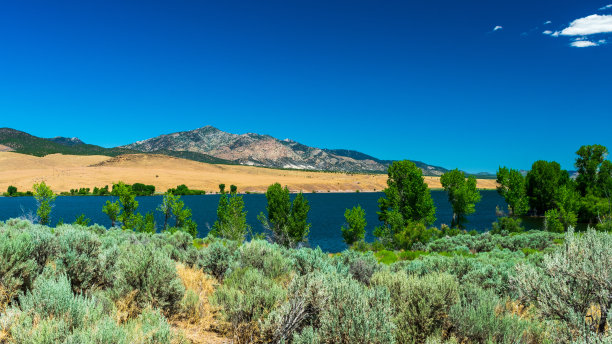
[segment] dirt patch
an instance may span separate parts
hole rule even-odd
[[[0,144],[0,152],[9,152],[14,151],[14,149],[10,147],[3,145]]]

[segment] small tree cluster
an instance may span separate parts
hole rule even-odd
[[[310,227],[310,223],[308,223],[308,214],[310,207],[302,192],[298,193],[291,203],[289,190],[285,185],[284,189],[278,182],[269,187],[266,193],[267,205],[266,209],[268,214],[267,218],[263,213],[258,216],[263,225],[271,230],[274,241],[286,247],[294,247],[307,240]]]

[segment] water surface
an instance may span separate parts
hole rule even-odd
[[[363,193],[326,193],[304,194],[311,207],[308,219],[312,224],[308,241],[312,247],[320,246],[323,251],[336,252],[347,248],[342,241],[340,229],[344,222],[344,210],[359,204],[365,209],[368,224],[366,240],[373,241],[372,231],[380,224],[377,217],[378,205],[377,201],[383,193]],[[111,222],[101,210],[106,200],[114,200],[114,197],[100,196],[58,196],[51,217],[51,223],[55,224],[60,219],[67,223],[73,222],[81,213],[91,219],[91,223],[97,223],[109,227]],[[468,217],[467,229],[475,229],[480,232],[491,228],[491,224],[496,220],[495,208],[506,209],[506,204],[503,198],[494,190],[481,191],[482,199],[476,206],[476,212]],[[220,195],[204,195],[202,196],[182,196],[186,206],[192,209],[193,219],[198,225],[199,235],[205,236],[216,219],[216,210]],[[36,212],[35,200],[31,197],[18,197],[12,198],[0,197],[0,220],[24,216],[27,217]],[[259,212],[265,212],[266,200],[264,194],[250,194],[244,196],[248,222],[256,233],[264,229],[257,219]],[[447,200],[446,192],[441,190],[432,190],[432,196],[437,209],[435,226],[439,227],[443,223],[450,224],[453,210]],[[162,196],[152,196],[148,197],[137,197],[141,214],[155,209],[161,202]],[[156,218],[158,225],[163,223],[162,213],[156,212]],[[539,227],[537,220],[529,226]]]

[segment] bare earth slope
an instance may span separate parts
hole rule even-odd
[[[286,185],[293,191],[316,192],[353,192],[357,190],[367,192],[380,191],[386,187],[386,175],[377,175],[281,170],[247,166],[210,164],[160,155],[132,154],[115,157],[99,156],[78,156],[55,154],[39,157],[10,152],[0,152],[0,191],[5,191],[9,185],[14,185],[21,191],[30,190],[33,184],[43,180],[57,192],[68,191],[73,188],[110,185],[118,181],[129,183],[138,182],[155,185],[159,192],[183,183],[192,188],[213,192],[218,191],[218,183],[233,184],[237,185],[240,191],[264,192],[269,185],[276,182]],[[478,180],[478,188],[495,189],[495,180]],[[437,188],[441,187],[438,177],[424,177],[430,187]]]

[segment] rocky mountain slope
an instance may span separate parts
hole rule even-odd
[[[270,136],[252,133],[240,134],[227,133],[211,126],[206,126],[198,129],[163,135],[121,147],[142,152],[151,152],[163,150],[196,152],[239,163],[245,165],[311,170],[384,173],[392,161],[381,160],[357,151],[336,149],[323,149],[307,146],[291,140],[280,140]],[[440,167],[428,165],[421,162],[416,162],[426,175],[440,175],[447,170]]]
[[[67,137],[59,137],[49,138],[47,140],[61,144],[66,146],[70,146],[81,145],[85,143],[78,138],[76,137],[69,138]]]
[[[0,151],[12,151],[25,154],[40,156],[57,153],[75,155],[98,155],[115,156],[123,154],[145,153],[166,155],[201,162],[216,164],[237,164],[275,168],[364,173],[385,173],[392,161],[379,159],[357,151],[342,149],[324,149],[307,146],[289,139],[280,140],[271,136],[252,133],[236,134],[225,132],[211,126],[207,126],[194,130],[167,134],[119,147],[109,148],[85,143],[77,138],[56,137],[52,138],[41,138],[10,128],[0,128]],[[418,161],[412,161],[428,176],[439,176],[446,172],[445,168],[431,165]],[[477,174],[478,178],[495,178],[490,174]]]

